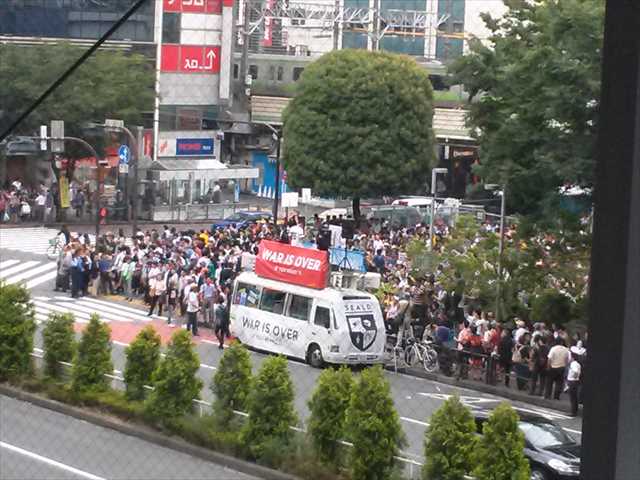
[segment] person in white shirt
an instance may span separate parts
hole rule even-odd
[[[191,287],[186,299],[187,305],[186,309],[187,311],[187,324],[186,329],[192,332],[193,336],[198,336],[197,313],[200,307],[198,296],[198,287],[194,283]]]
[[[572,359],[569,365],[567,376],[567,383],[569,392],[569,396],[571,405],[571,416],[577,416],[578,412],[578,393],[582,371],[582,367],[576,359]]]
[[[544,397],[550,400],[553,386],[553,393],[554,399],[559,400],[560,395],[564,379],[564,373],[571,360],[571,355],[562,338],[556,338],[554,341],[554,346],[549,350],[548,357],[548,362],[547,383]]]

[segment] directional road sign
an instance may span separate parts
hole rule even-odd
[[[118,153],[119,159],[119,163],[122,164],[128,165],[130,160],[130,150],[128,146],[126,145],[121,145],[119,148]]]

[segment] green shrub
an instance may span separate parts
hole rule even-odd
[[[59,362],[72,362],[76,346],[74,327],[74,315],[70,313],[51,313],[43,331],[44,365],[45,374],[54,378],[60,378],[63,370],[62,366]]]
[[[196,377],[200,363],[198,355],[193,346],[190,333],[184,330],[177,330],[168,345],[166,354],[152,377],[154,389],[148,397],[147,406],[148,413],[157,420],[163,421],[184,415],[191,410],[193,399],[198,398],[203,384],[201,380]]]
[[[161,339],[153,327],[150,325],[140,331],[133,342],[125,349],[126,359],[126,363],[124,373],[124,377],[126,384],[126,395],[128,399],[135,400],[142,400],[145,396],[144,385],[151,385],[152,381],[152,376],[158,367],[160,356],[160,349]]]
[[[92,314],[80,341],[75,355],[72,376],[72,390],[77,393],[90,390],[103,391],[108,389],[110,380],[104,375],[113,373],[113,366],[111,357],[110,328],[107,324],[101,323],[97,314]]]
[[[250,394],[252,371],[250,356],[245,347],[238,343],[234,343],[224,351],[211,385],[211,390],[215,396],[213,410],[219,426],[222,430],[228,430],[232,426],[235,415],[234,410],[246,412],[247,408],[247,399]]]
[[[503,403],[497,407],[483,426],[483,430],[475,456],[473,475],[478,480],[528,480],[530,476],[530,466],[524,454],[524,436],[518,427],[519,418],[517,414],[509,404]]]
[[[424,455],[426,459],[422,474],[423,480],[463,480],[465,475],[469,475],[473,467],[472,455],[476,445],[476,429],[475,422],[468,408],[461,403],[458,396],[450,397],[432,416],[425,436]]]
[[[310,417],[308,421],[308,432],[311,438],[314,449],[320,460],[325,463],[339,464],[338,459],[340,453],[344,451],[344,447],[337,442],[345,438],[345,416],[349,403],[354,383],[352,373],[348,368],[344,366],[337,370],[327,369],[322,372],[318,380],[316,387],[308,404],[310,411]]]
[[[30,295],[27,289],[20,285],[10,285],[0,282],[0,381],[14,378],[31,373],[31,355],[33,348],[33,336],[36,330],[35,311],[30,299]]]
[[[395,464],[394,459],[404,441],[404,437],[397,412],[394,407],[389,385],[380,366],[376,366],[363,371],[354,386],[346,414],[346,430],[348,440],[354,444],[350,454],[349,464],[353,480],[385,480],[391,478]]]
[[[293,433],[290,427],[295,425],[298,420],[294,408],[294,388],[288,370],[286,358],[280,357],[269,357],[264,361],[258,374],[253,380],[250,393],[247,400],[248,419],[243,428],[241,438],[249,447],[251,455],[256,459],[262,460],[275,444],[280,448],[286,448],[290,441]]]

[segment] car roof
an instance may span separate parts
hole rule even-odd
[[[554,422],[541,415],[533,413],[516,410],[521,422],[534,423],[538,423],[555,424]],[[471,410],[475,420],[476,419],[486,420],[491,414],[492,410],[481,408],[475,408]]]

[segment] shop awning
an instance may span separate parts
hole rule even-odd
[[[174,180],[187,180],[194,178],[211,180],[232,179],[251,179],[260,177],[258,168],[238,165],[228,165],[214,159],[206,158],[179,158],[169,157],[159,159],[151,165],[150,169],[155,180],[165,181]]]

